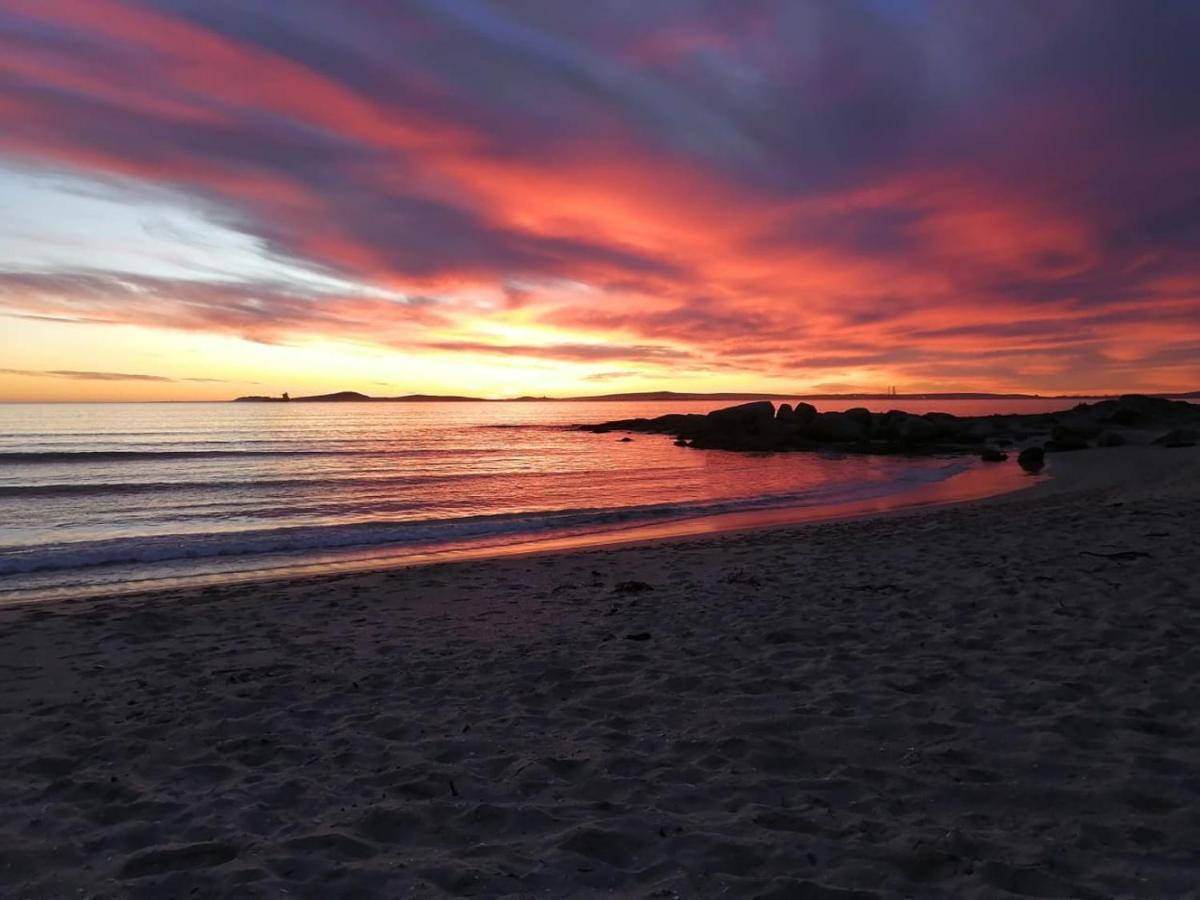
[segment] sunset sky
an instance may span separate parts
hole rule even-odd
[[[827,0],[654,0],[580,3],[561,0],[0,0],[0,400],[221,399],[242,394],[356,389],[367,393],[578,394],[641,390],[983,390],[1055,392],[1200,389],[1200,4],[1192,0]]]

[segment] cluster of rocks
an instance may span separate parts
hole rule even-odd
[[[1023,447],[1019,462],[1028,469],[1040,469],[1046,452],[1079,451],[1092,446],[1113,447],[1129,442],[1154,443],[1169,447],[1193,446],[1200,438],[1200,405],[1141,395],[1131,395],[1052,413],[973,416],[963,417],[937,412],[920,415],[895,410],[879,414],[859,407],[839,412],[819,412],[810,403],[782,404],[777,408],[769,401],[757,401],[701,414],[671,414],[651,419],[641,418],[578,426],[593,433],[636,432],[673,435],[680,446],[739,451],[780,451],[834,449],[844,452],[890,454],[978,453],[984,460],[998,462],[1008,459],[1006,449]]]

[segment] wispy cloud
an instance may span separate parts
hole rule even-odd
[[[832,3],[487,4],[470,0],[332,7],[316,0],[280,4],[1,0],[0,7],[0,157],[155,188],[213,227],[185,229],[169,216],[146,222],[147,240],[178,246],[190,269],[177,277],[117,263],[98,226],[85,265],[13,266],[0,274],[0,312],[51,321],[147,325],[282,342],[318,337],[371,344],[399,353],[549,360],[601,382],[617,369],[585,370],[608,362],[640,377],[727,368],[777,379],[1037,388],[1200,381],[1200,363],[1185,353],[1200,340],[1200,112],[1197,4],[1070,0],[1040,5],[927,2],[897,16],[894,5],[860,0]],[[270,277],[228,264],[234,249],[270,260]]]
[[[120,381],[143,382],[176,383],[231,383],[223,379],[196,377],[173,377],[145,374],[66,370],[35,370],[0,368],[0,373],[31,377],[42,377],[89,381]]]

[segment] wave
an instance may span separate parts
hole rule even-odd
[[[761,509],[835,504],[888,496],[918,485],[945,480],[969,468],[969,463],[955,462],[933,469],[909,470],[891,481],[843,482],[795,492],[676,504],[668,503],[619,508],[556,510],[408,522],[359,522],[187,534],[167,534],[74,542],[10,549],[0,554],[0,576],[51,571],[62,571],[116,564],[155,563],[242,556],[305,553],[388,546],[433,545],[483,540],[513,535],[538,536]]]
[[[382,474],[371,476],[343,476],[337,473],[324,473],[312,478],[216,479],[172,481],[49,483],[0,485],[0,499],[113,496],[151,494],[213,493],[223,497],[231,493],[249,494],[254,491],[279,491],[299,493],[315,490],[326,496],[340,494],[348,489],[382,491],[453,483],[493,480],[497,477],[495,473],[487,471],[445,473],[431,472],[400,475]],[[574,477],[595,477],[610,474],[610,469],[573,469],[570,474]],[[504,476],[509,480],[525,477],[542,477],[542,473],[518,473]],[[354,503],[362,499],[362,495],[355,493],[346,497],[347,502]],[[645,472],[656,471],[648,467]]]
[[[85,463],[97,462],[207,458],[353,455],[361,451],[283,450],[156,450],[152,451],[132,450],[54,451],[0,452],[0,464]]]
[[[39,451],[0,452],[0,465],[45,464],[81,464],[103,462],[126,462],[185,459],[226,459],[300,457],[375,457],[449,455],[483,455],[506,452],[506,448],[476,448],[447,447],[441,448],[364,449],[360,450],[342,449],[309,450],[301,449],[267,449],[217,450],[213,449],[141,450]]]

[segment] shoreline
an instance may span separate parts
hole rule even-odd
[[[767,529],[785,529],[817,523],[887,516],[970,502],[1027,491],[1056,477],[1054,460],[1046,472],[1033,476],[1020,470],[1014,463],[986,464],[975,461],[970,469],[939,481],[882,497],[818,505],[769,507],[652,522],[604,527],[579,533],[513,539],[509,535],[489,540],[412,548],[402,545],[383,545],[322,552],[327,558],[311,563],[289,562],[264,568],[165,576],[109,584],[23,589],[0,593],[0,608],[30,604],[99,600],[111,597],[131,597],[163,592],[192,591],[205,588],[256,584],[433,565],[447,565],[513,557],[525,557],[690,540]],[[237,556],[219,561],[236,564]]]
[[[1200,499],[1200,450],[1127,449],[1071,455],[1061,474],[1026,492],[890,515],[629,546],[95,600],[0,607],[0,654],[7,688],[0,704],[0,893],[29,898],[207,896],[716,896],[858,900],[1016,896],[1129,897],[1186,896],[1200,872],[1200,606],[1194,512]]]
[[[785,531],[821,523],[878,519],[927,512],[958,505],[998,502],[1017,494],[1040,496],[1097,485],[1112,477],[1128,477],[1128,469],[1152,464],[1165,453],[1181,453],[1131,444],[1124,447],[1050,455],[1044,472],[1034,475],[1022,472],[1013,462],[980,465],[948,479],[886,497],[819,506],[779,507],[677,519],[664,522],[612,527],[577,534],[418,549],[384,546],[349,549],[314,563],[288,563],[263,569],[248,569],[208,574],[180,575],[103,585],[18,589],[12,598],[0,591],[0,609],[37,604],[84,603],[113,598],[135,598],[163,593],[189,593],[217,588],[274,584],[423,567],[464,564],[509,558],[523,558],[684,542],[688,543],[759,531]]]

